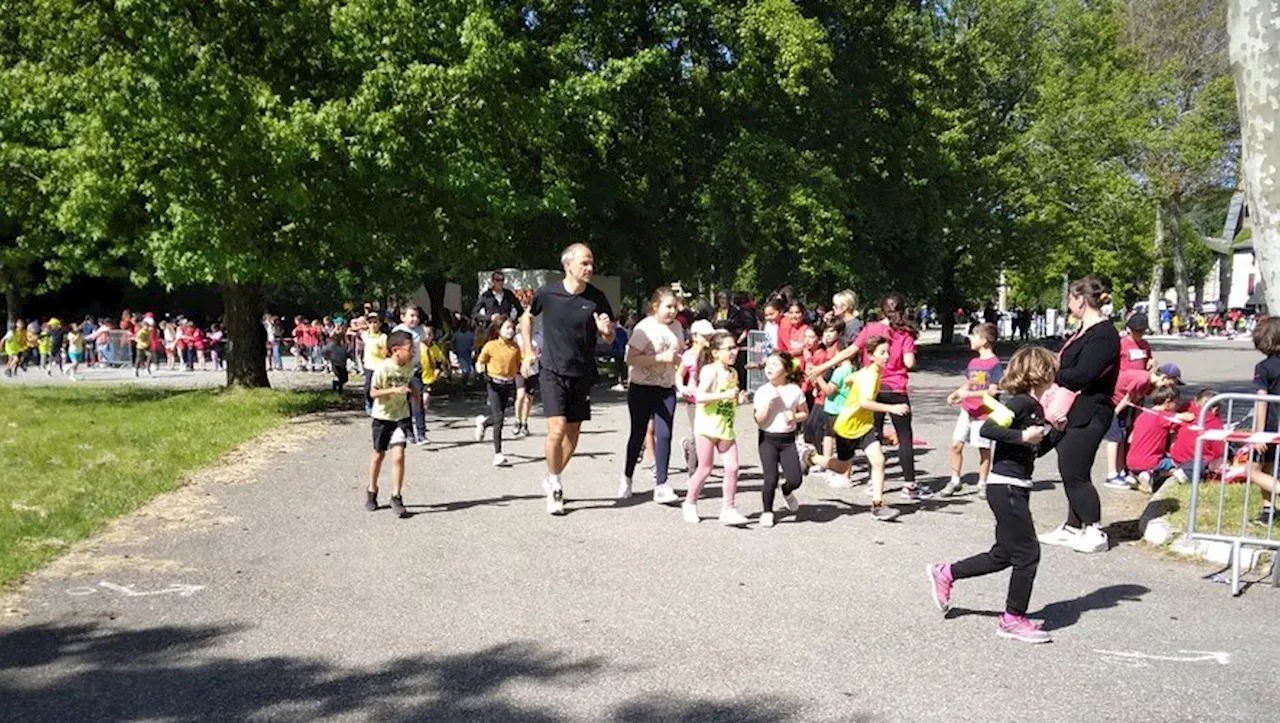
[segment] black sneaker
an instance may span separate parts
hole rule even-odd
[[[377,492],[371,491],[366,491],[366,496],[365,509],[372,512],[378,510]]]
[[[1252,521],[1253,524],[1263,527],[1269,527],[1273,525],[1275,521],[1275,513],[1274,509],[1268,506],[1263,506],[1259,515],[1259,516]]]
[[[391,508],[396,515],[401,518],[407,518],[409,515],[403,504],[402,497],[398,496],[391,496]]]

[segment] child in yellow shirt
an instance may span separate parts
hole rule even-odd
[[[488,415],[478,415],[475,420],[475,441],[482,441],[486,429],[492,425],[494,432],[494,466],[507,466],[508,462],[502,452],[502,434],[507,406],[511,404],[516,394],[516,379],[521,367],[521,349],[515,342],[515,324],[510,318],[500,315],[494,319],[490,331],[490,339],[482,348],[477,358],[477,366],[487,377],[488,402],[490,411]]]

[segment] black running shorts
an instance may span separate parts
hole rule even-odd
[[[568,423],[582,422],[591,419],[590,404],[590,394],[593,380],[588,377],[566,377],[544,368],[541,372],[542,403],[546,417],[564,417]]]

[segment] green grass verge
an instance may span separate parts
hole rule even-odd
[[[1246,495],[1248,495],[1248,515],[1251,520],[1258,517],[1264,501],[1263,493],[1254,485],[1234,484],[1223,485],[1207,484],[1202,486],[1198,502],[1196,531],[1213,534],[1218,530],[1218,511],[1220,494],[1224,496],[1221,534],[1235,536],[1244,535],[1256,537],[1266,537],[1268,528],[1247,522],[1242,525]],[[1187,532],[1190,508],[1191,485],[1176,485],[1165,500],[1169,525],[1182,532]],[[1280,538],[1280,529],[1272,529],[1272,535]]]
[[[235,447],[288,417],[334,406],[333,394],[263,390],[170,390],[138,387],[78,386],[74,388],[0,388],[0,566],[0,589],[10,587],[22,576],[61,554],[69,545],[98,531],[110,520],[134,510],[158,494],[174,489],[186,473],[208,464]]]

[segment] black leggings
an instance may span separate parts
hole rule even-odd
[[[1060,475],[1068,501],[1067,526],[1078,529],[1100,522],[1101,512],[1099,496],[1091,481],[1091,472],[1098,449],[1110,425],[1110,418],[1095,415],[1085,426],[1066,428],[1057,446],[1058,464]]]
[[[667,483],[676,400],[675,387],[660,387],[632,383],[627,390],[627,400],[630,419],[630,432],[627,445],[627,455],[625,465],[625,477],[631,479],[642,454],[649,421],[653,418],[655,430],[654,469],[655,483],[659,485]]]
[[[957,580],[990,574],[1012,567],[1006,601],[1006,612],[1012,615],[1025,616],[1029,603],[1040,558],[1040,548],[1029,507],[1030,489],[1006,484],[990,484],[987,488],[987,502],[996,519],[995,542],[991,550],[950,565],[952,577]]]
[[[800,487],[803,481],[803,474],[795,442],[796,438],[795,433],[773,433],[761,432],[762,437],[759,444],[759,453],[763,475],[762,498],[764,512],[771,512],[779,478],[779,466],[786,480],[781,489],[784,495],[790,494]]]
[[[898,435],[898,458],[905,483],[910,484],[915,484],[914,447],[914,438],[912,426],[912,416],[909,414],[904,416],[890,415],[892,423]],[[909,399],[906,393],[883,390],[877,394],[876,401],[883,404],[909,404]],[[883,446],[883,429],[885,413],[874,413],[874,420],[875,429]]]
[[[516,394],[515,381],[501,381],[489,379],[487,395],[489,408],[489,412],[485,419],[485,427],[493,426],[493,441],[495,453],[501,454],[502,450],[502,434],[507,406],[510,405]]]

